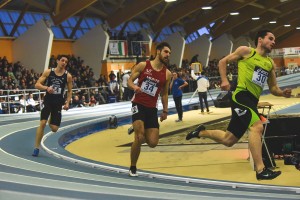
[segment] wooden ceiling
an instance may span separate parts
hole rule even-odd
[[[259,29],[264,28],[272,30],[275,34],[277,41],[283,40],[297,31],[296,28],[300,26],[300,13],[299,15],[300,4],[300,0],[179,0],[168,3],[163,0],[0,0],[0,9],[15,10],[19,10],[23,13],[32,11],[35,12],[49,13],[54,24],[58,25],[70,17],[76,15],[83,17],[87,16],[100,18],[106,22],[108,26],[112,29],[122,24],[130,21],[134,21],[142,23],[149,23],[153,32],[158,35],[164,27],[180,26],[184,28],[184,35],[187,36],[192,33],[203,27],[208,28],[213,39],[215,39],[225,33],[232,35],[234,39],[243,36],[248,36],[252,38],[254,33]],[[204,10],[200,8],[204,6],[212,6],[212,10]],[[238,12],[241,14],[234,16],[230,15],[231,12]],[[260,20],[252,20],[251,17],[260,17]],[[278,23],[272,24],[268,23],[275,20]],[[290,24],[290,27],[284,27],[283,24]],[[214,24],[211,28],[210,24]]]

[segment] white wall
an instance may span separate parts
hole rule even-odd
[[[13,54],[14,62],[20,61],[25,66],[30,69],[34,69],[35,71],[40,73],[44,71],[44,70],[48,68],[52,45],[54,35],[53,35],[52,31],[46,24],[44,20],[41,20],[28,29],[25,33],[18,37],[13,43]]]
[[[84,60],[84,64],[90,66],[90,68],[92,68],[94,73],[96,77],[99,77],[102,67],[102,60],[106,59],[107,52],[109,41],[109,35],[103,29],[101,25],[98,25],[88,32],[83,36],[74,42],[73,47],[73,51],[75,55],[75,56],[79,56]]]
[[[227,34],[223,34],[223,35],[216,39],[212,42],[212,46],[209,60],[218,59],[220,59],[225,56],[231,53],[232,51],[233,44],[231,40],[229,38]]]
[[[207,66],[209,61],[209,56],[212,44],[208,36],[204,35],[195,40],[191,43],[186,45],[184,57],[190,61],[191,61],[191,59],[194,55],[198,54],[198,60],[201,62],[202,66]]]
[[[171,53],[170,60],[170,64],[177,64],[175,65],[179,68],[181,68],[182,60],[184,52],[185,46],[185,42],[184,38],[179,34],[181,33],[176,32],[168,37],[165,41],[169,43],[171,47]]]

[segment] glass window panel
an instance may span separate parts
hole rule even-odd
[[[77,23],[78,19],[77,17],[72,17],[67,20],[65,21],[68,21],[71,27],[75,27]]]
[[[5,36],[1,28],[0,29],[0,37],[4,37]]]
[[[21,25],[25,25],[26,24],[24,20],[24,18],[23,18],[20,23]]]
[[[102,20],[100,19],[94,18],[95,24],[95,25],[102,24],[103,24]]]
[[[82,20],[80,26],[82,28],[88,28],[88,26],[85,20]]]
[[[31,13],[26,13],[24,16],[25,23],[28,25],[32,25],[35,24],[35,21]]]
[[[1,11],[0,9],[0,18],[3,23],[12,23],[12,21],[7,11]]]
[[[54,32],[54,37],[57,38],[61,39],[65,37],[64,36],[60,28],[56,27],[57,26],[53,26],[51,27],[53,34]]]
[[[123,22],[121,25],[117,26],[114,30],[120,31],[122,28],[124,24]]]
[[[22,34],[27,31],[27,27],[25,26],[20,26],[17,28],[17,33],[18,31],[19,35],[23,35]]]
[[[70,26],[67,20],[64,21],[60,24],[64,27],[70,27]]]
[[[44,19],[48,20],[52,20],[49,14],[46,14],[42,17],[44,17]]]
[[[16,22],[19,16],[19,13],[15,11],[10,11],[9,14],[11,17],[14,23]]]
[[[75,36],[76,38],[73,39],[77,39],[83,36],[83,32],[81,30],[77,30]]]
[[[43,19],[43,15],[42,14],[34,13],[33,16],[35,20],[35,22],[37,22]]]
[[[172,32],[169,27],[166,27],[162,29],[162,33],[165,34],[172,34]]]
[[[71,28],[64,27],[64,29],[67,35],[70,36],[70,34],[71,34],[73,29]]]
[[[150,26],[150,24],[148,23],[143,23],[142,26],[143,28],[148,29]]]
[[[140,24],[141,23],[135,22],[134,24],[136,28],[137,32],[138,31],[142,28]]]
[[[82,29],[83,33],[83,35],[91,30],[87,29]]]
[[[162,42],[166,37],[164,36],[166,35],[160,34],[159,38],[158,36],[159,42]]]
[[[208,29],[204,27],[200,29],[199,28],[198,32],[200,36],[204,34],[209,34],[208,30],[206,30]]]
[[[187,45],[188,44],[191,42],[189,37],[187,37],[185,41],[186,41]]]
[[[8,34],[10,34],[13,27],[13,25],[9,24],[4,24],[6,30]]]
[[[85,21],[90,28],[94,28],[96,24],[94,20],[90,18],[86,18],[82,21]]]
[[[128,31],[137,32],[137,30],[135,26],[134,27],[134,23],[130,22],[129,22],[126,29],[128,28],[127,32]]]

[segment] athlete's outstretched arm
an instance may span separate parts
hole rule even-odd
[[[276,96],[281,96],[289,98],[291,95],[291,88],[286,88],[283,90],[281,90],[278,86],[276,78],[275,69],[274,71],[275,65],[275,64],[272,59],[273,67],[269,75],[268,79],[268,83],[269,89],[272,94]]]
[[[64,110],[68,110],[69,108],[69,104],[71,100],[72,94],[72,76],[69,72],[67,75],[67,90],[68,88],[67,95],[67,99],[65,104],[63,108]]]
[[[161,99],[163,106],[163,112],[162,112],[160,117],[160,121],[162,121],[166,119],[167,119],[168,107],[168,91],[170,82],[172,75],[172,73],[168,70],[166,70],[166,82],[161,92]]]
[[[251,49],[249,47],[245,46],[240,46],[232,53],[226,56],[219,61],[219,71],[221,78],[221,89],[228,91],[230,90],[230,84],[227,78],[227,71],[226,73],[227,64],[232,63],[230,62],[235,62],[242,58],[251,53]]]

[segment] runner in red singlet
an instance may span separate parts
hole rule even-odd
[[[167,68],[169,61],[169,57],[171,53],[171,48],[169,44],[165,42],[159,43],[156,48],[156,56],[154,60],[150,61],[142,62],[135,66],[128,81],[128,87],[134,90],[135,93],[132,100],[132,116],[133,126],[135,134],[135,138],[131,148],[131,164],[129,172],[129,176],[137,176],[137,170],[136,166],[139,156],[142,144],[146,142],[150,148],[154,148],[158,144],[159,136],[159,127],[157,113],[158,115],[157,103],[159,94],[161,95],[161,99],[163,106],[163,111],[160,116],[160,121],[167,119],[168,107],[168,89],[172,74]],[[133,82],[138,78],[138,83],[136,86]]]

